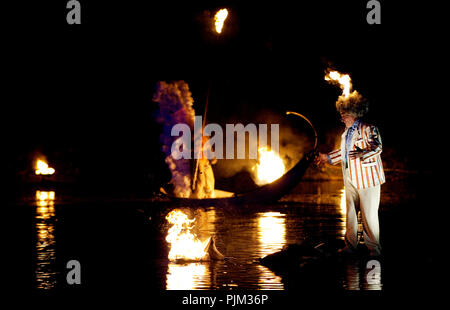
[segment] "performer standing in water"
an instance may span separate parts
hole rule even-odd
[[[382,253],[379,238],[379,228],[378,211],[380,200],[380,186],[386,181],[381,160],[382,144],[378,128],[373,125],[367,124],[360,119],[368,110],[368,102],[358,94],[345,99],[341,98],[336,102],[336,107],[341,116],[341,121],[345,124],[346,128],[341,138],[341,147],[327,154],[319,153],[315,163],[320,164],[328,163],[334,165],[341,164],[344,181],[347,213],[346,220],[345,247],[338,252],[345,254],[350,254],[354,253],[359,242],[357,237],[358,227],[357,211],[361,212],[362,218],[364,242],[368,249],[370,256],[378,256]]]

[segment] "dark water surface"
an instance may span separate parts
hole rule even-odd
[[[240,289],[286,290],[298,288],[344,290],[395,290],[399,288],[433,287],[436,270],[433,266],[437,255],[435,242],[432,237],[432,227],[425,212],[421,212],[427,202],[426,195],[421,195],[421,190],[425,191],[423,183],[398,181],[383,185],[380,212],[381,238],[384,251],[383,258],[376,261],[377,267],[366,258],[348,260],[332,268],[300,268],[294,275],[278,274],[258,263],[259,258],[278,251],[288,244],[298,243],[306,238],[318,242],[331,239],[342,239],[345,231],[345,211],[342,182],[301,182],[294,191],[275,204],[251,206],[233,205],[225,207],[210,206],[205,208],[180,206],[159,202],[93,199],[77,200],[55,190],[28,193],[26,199],[14,206],[17,222],[21,227],[19,251],[20,255],[20,284],[35,292],[75,290],[88,291],[115,289],[130,289],[139,291],[209,289],[229,290]],[[218,250],[225,255],[226,260],[207,262],[169,262],[167,258],[169,249],[165,239],[168,227],[164,216],[175,208],[184,210],[191,218],[196,218],[194,232],[201,241],[214,236]],[[70,260],[78,260],[81,266],[81,285],[68,285],[66,277],[69,270],[66,265]]]

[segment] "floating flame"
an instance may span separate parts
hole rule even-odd
[[[256,181],[257,185],[262,185],[270,183],[276,180],[282,176],[285,171],[285,167],[282,158],[272,150],[269,150],[266,146],[258,149],[259,158],[258,162],[255,167],[257,180]]]
[[[325,77],[325,80],[330,81],[334,81],[339,83],[340,87],[342,90],[342,95],[347,99],[350,95],[350,91],[352,87],[351,79],[349,75],[347,74],[340,74],[340,73],[336,71],[332,71],[328,73],[327,73]]]
[[[190,220],[186,214],[179,210],[173,210],[166,216],[166,220],[172,225],[167,234],[166,240],[170,245],[169,260],[201,260],[205,258],[207,254],[204,243],[199,240],[194,233],[190,232],[193,226],[189,226],[196,220],[194,219]]]
[[[215,14],[214,18],[215,22],[215,26],[216,32],[220,34],[222,30],[224,22],[226,19],[228,15],[228,10],[226,9],[221,9]]]
[[[41,160],[37,160],[35,174],[38,175],[51,175],[55,173],[55,169],[48,166],[48,165],[45,161]]]

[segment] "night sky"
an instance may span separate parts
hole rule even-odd
[[[329,66],[351,75],[354,88],[369,100],[371,105],[368,119],[380,127],[388,162],[399,163],[397,168],[428,172],[437,164],[415,150],[420,142],[433,147],[439,144],[437,136],[425,134],[423,124],[435,118],[436,110],[423,105],[438,105],[428,92],[431,78],[422,81],[416,78],[417,73],[423,74],[436,54],[427,47],[435,32],[422,28],[429,25],[419,18],[411,18],[420,11],[427,15],[428,10],[401,6],[390,1],[382,1],[382,25],[368,25],[366,21],[366,1],[271,1],[184,1],[179,3],[167,1],[81,1],[82,25],[67,25],[65,1],[58,4],[36,1],[32,4],[22,3],[10,11],[7,35],[7,81],[4,89],[11,94],[3,103],[3,118],[7,127],[6,152],[12,159],[8,177],[30,168],[31,160],[36,152],[44,153],[56,168],[69,165],[79,170],[80,177],[85,181],[121,184],[145,182],[155,172],[164,180],[165,168],[158,138],[159,126],[152,121],[157,105],[151,101],[158,80],[186,80],[193,94],[197,115],[202,113],[209,79],[213,82],[207,121],[222,123],[231,120],[244,123],[255,122],[261,110],[276,113],[293,110],[307,115],[319,130],[320,151],[330,151],[329,137],[343,130],[334,106],[341,89],[324,82],[324,72]],[[223,33],[218,39],[211,31],[208,18],[220,7],[227,7],[231,12]]]

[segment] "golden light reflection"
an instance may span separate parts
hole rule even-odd
[[[257,231],[260,257],[263,257],[281,250],[286,243],[286,219],[284,214],[277,212],[267,212],[263,213],[259,213]],[[258,279],[258,284],[261,289],[283,289],[283,283],[281,278],[269,270],[265,267],[258,265],[258,268],[260,272]]]
[[[340,207],[341,219],[343,223],[341,233],[342,237],[346,236],[345,235],[346,227],[346,209],[347,211],[346,202],[345,187],[341,189],[340,194],[340,200],[339,205]]]
[[[265,290],[267,289],[278,290],[282,290],[284,289],[284,285],[281,277],[276,275],[271,271],[267,268],[261,265],[257,265],[257,269],[258,268],[260,272],[258,280],[258,283],[259,289]]]
[[[216,32],[220,34],[222,31],[224,23],[228,15],[228,10],[226,9],[221,9],[216,13],[214,17],[215,25]]]
[[[49,167],[47,162],[41,159],[38,159],[36,163],[36,167],[35,172],[36,175],[51,175],[55,173],[55,169],[51,167]]]
[[[55,230],[54,223],[55,210],[54,205],[55,195],[54,191],[38,191],[36,193],[36,234],[37,238],[36,247],[36,260],[37,260],[35,273],[36,275],[36,285],[38,289],[52,289],[56,284],[56,273],[54,269],[54,265],[56,257],[55,248],[55,238],[54,234]]]
[[[258,163],[252,168],[255,172],[256,179],[255,181],[258,185],[262,185],[270,183],[276,180],[282,176],[285,172],[285,166],[282,158],[274,151],[266,147],[262,147],[258,149]]]
[[[168,265],[168,269],[166,281],[166,290],[191,290],[196,289],[202,287],[208,287],[210,283],[205,283],[208,281],[209,277],[206,276],[207,271],[207,267],[205,263],[200,263],[196,263],[180,264],[171,263]]]
[[[259,214],[258,223],[258,229],[257,234],[259,243],[260,253],[264,256],[275,252],[281,250],[286,243],[286,230],[285,215],[278,212],[267,212]]]

